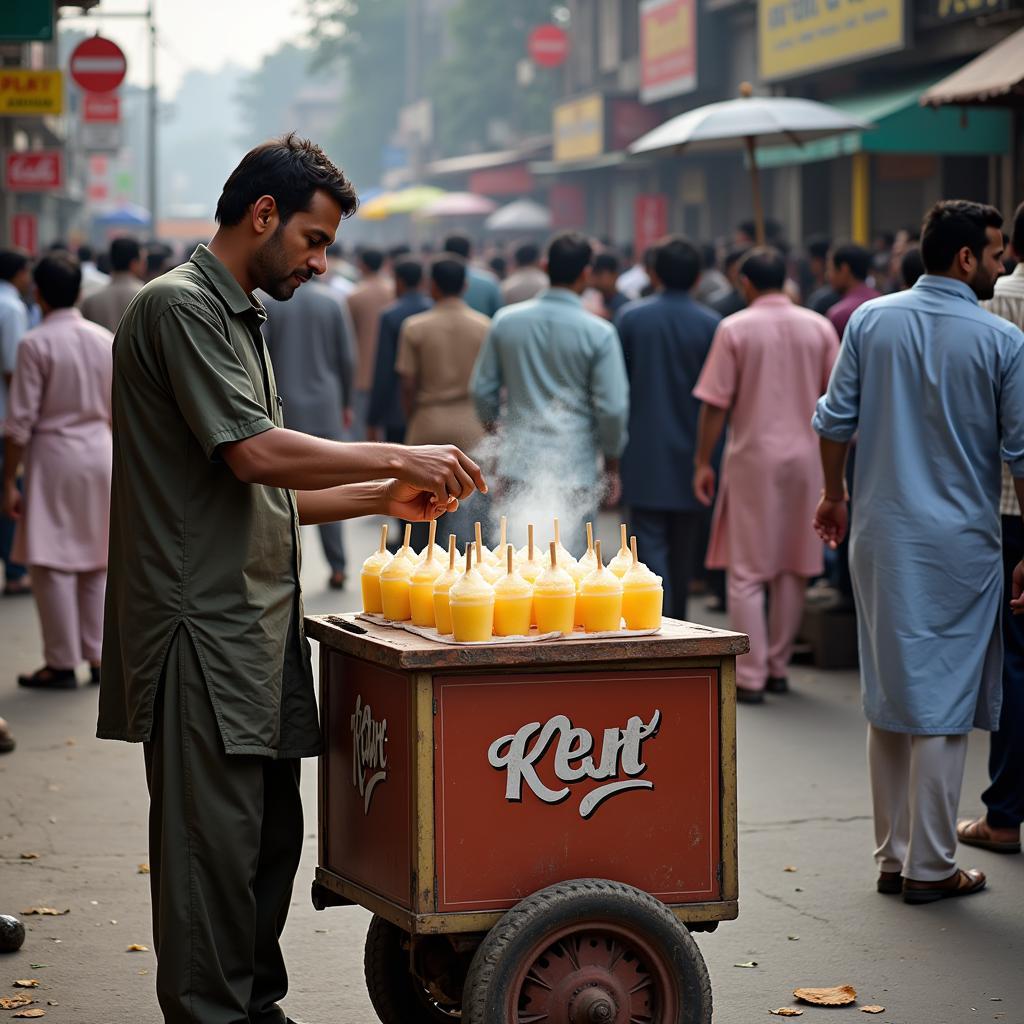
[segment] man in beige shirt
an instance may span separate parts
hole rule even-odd
[[[359,251],[357,261],[361,277],[359,284],[346,299],[356,337],[356,360],[353,402],[353,416],[351,440],[364,440],[366,436],[366,419],[374,373],[381,314],[395,299],[394,281],[382,271],[384,256],[379,249],[365,248]]]
[[[406,444],[452,443],[471,453],[483,437],[484,429],[476,414],[469,386],[474,365],[490,326],[488,317],[471,309],[462,297],[466,284],[466,263],[457,256],[446,254],[434,260],[430,272],[430,289],[435,305],[428,311],[409,317],[401,327],[395,368],[401,379],[402,400],[407,419]],[[485,504],[470,498],[454,513],[448,513],[438,523],[441,544],[446,543],[448,534],[455,533],[461,545],[470,540],[472,522],[485,518]]]
[[[111,276],[110,283],[81,300],[80,309],[85,318],[115,332],[125,310],[142,287],[146,266],[146,255],[136,239],[127,237],[113,239],[110,248]]]

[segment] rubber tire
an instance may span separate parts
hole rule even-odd
[[[465,983],[462,1024],[516,1024],[501,1017],[517,962],[545,936],[570,922],[619,921],[642,929],[648,940],[659,945],[680,981],[682,1009],[677,1021],[658,1020],[654,1024],[709,1024],[712,1020],[712,994],[709,976],[702,955],[691,935],[663,903],[634,887],[603,879],[577,879],[553,885],[529,896],[509,911],[485,937],[473,958]]]
[[[449,1024],[459,1019],[430,1006],[418,995],[419,981],[409,970],[409,953],[402,946],[407,934],[391,923],[376,915],[372,919],[367,935],[364,953],[364,972],[369,998],[382,1024]]]

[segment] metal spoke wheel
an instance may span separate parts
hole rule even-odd
[[[706,966],[694,940],[663,903],[629,885],[598,879],[584,879],[556,884],[525,899],[508,913],[485,938],[473,958],[464,988],[463,1017],[464,1024],[709,1024],[712,1018],[712,997]]]
[[[406,932],[378,916],[373,916],[367,936],[364,957],[365,980],[371,1002],[382,1024],[447,1024],[462,1020],[461,1007],[458,1001],[466,965],[444,936],[432,937],[418,949],[416,957],[410,956],[410,938]],[[413,973],[412,966],[414,960],[425,974],[429,972],[434,981],[427,981]],[[448,995],[444,990],[445,986],[457,989],[455,995]]]

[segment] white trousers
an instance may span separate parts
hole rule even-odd
[[[106,569],[84,572],[71,572],[31,565],[32,588],[42,629],[45,664],[53,669],[73,669],[84,659],[96,665],[100,663]]]
[[[881,871],[901,872],[904,877],[917,881],[938,881],[950,877],[956,869],[956,822],[968,744],[968,735],[915,735],[885,731],[869,725],[867,746],[873,805],[876,844],[875,859]]]
[[[802,620],[806,591],[806,577],[785,573],[766,581],[729,569],[727,576],[728,606],[731,628],[750,637],[750,652],[737,658],[737,686],[751,690],[763,690],[768,676],[784,677],[791,657],[794,641]],[[769,594],[767,612],[765,606],[765,588]]]

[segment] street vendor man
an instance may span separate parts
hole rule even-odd
[[[303,839],[299,759],[319,754],[320,736],[300,595],[298,526],[368,515],[390,515],[407,521],[436,518],[485,485],[477,465],[454,446],[411,447],[326,441],[282,428],[282,408],[260,329],[266,314],[253,293],[259,288],[280,301],[327,268],[326,253],[342,219],[357,208],[356,190],[320,148],[292,134],[253,148],[229,176],[217,206],[218,231],[208,247],[200,245],[188,262],[150,283],[134,299],[121,321],[114,341],[112,502],[98,737],[142,742],[150,797],[150,862],[158,1000],[168,1024],[288,1024],[279,1004],[288,987],[280,945]]]

